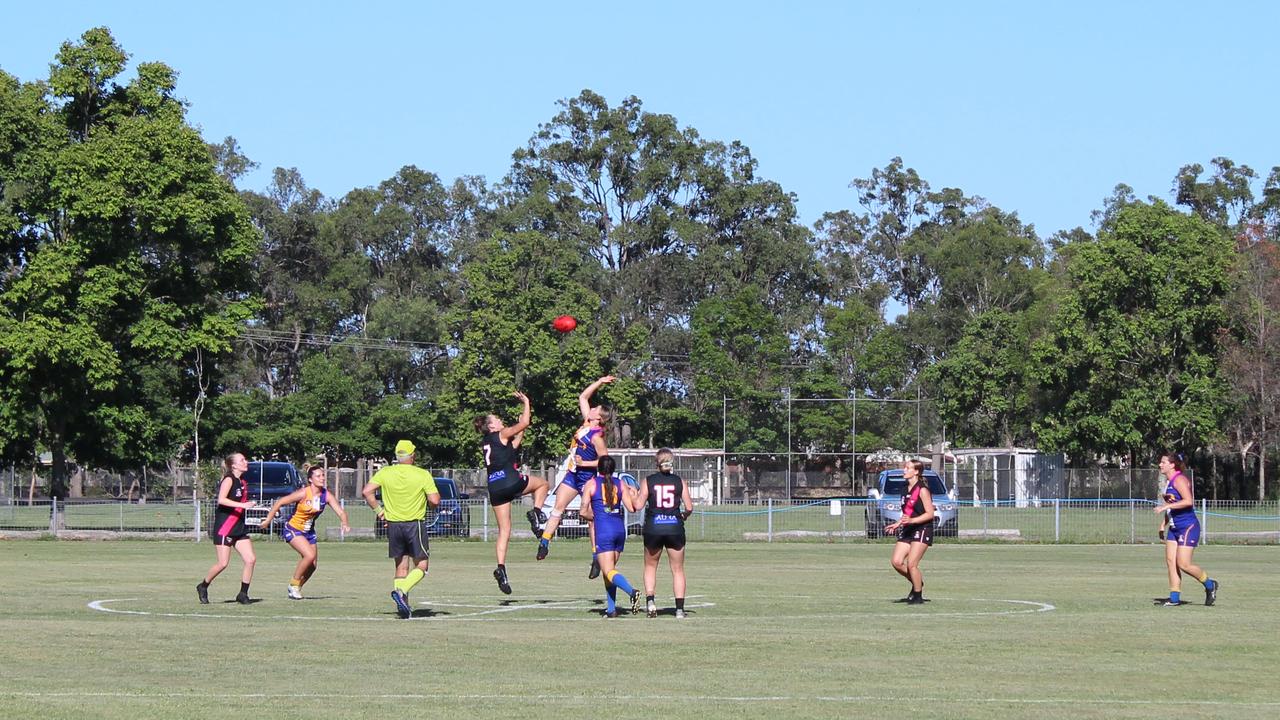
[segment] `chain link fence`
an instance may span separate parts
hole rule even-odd
[[[938,538],[937,542],[1130,543],[1156,543],[1160,521],[1152,499],[1052,499],[1020,507],[1016,501],[994,500],[959,505],[957,537]],[[893,542],[868,538],[868,510],[875,502],[864,497],[799,501],[768,499],[759,504],[737,501],[698,505],[685,527],[691,541],[738,542]],[[0,535],[78,537],[176,537],[205,542],[213,506],[208,500],[172,503],[82,502],[39,501],[31,503],[0,504]],[[1197,505],[1205,543],[1272,544],[1280,542],[1280,502],[1199,501]],[[441,527],[440,534],[462,540],[486,542],[496,539],[496,528],[487,498],[461,500],[464,522]],[[316,531],[330,542],[375,538],[375,516],[364,503],[343,501],[353,532],[342,534],[336,513],[326,512],[317,520]],[[276,540],[277,527],[260,532],[251,524],[255,540]],[[513,532],[518,539],[533,537],[518,521]],[[626,524],[634,529],[642,520],[641,514],[629,514]],[[512,519],[523,517],[518,508]]]

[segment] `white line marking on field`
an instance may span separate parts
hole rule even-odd
[[[598,604],[594,599],[576,598],[577,599],[521,605],[500,606],[425,600],[416,603],[427,608],[454,608],[479,609],[478,611],[415,619],[437,622],[450,621],[486,621],[498,619],[490,616],[537,610],[586,611],[598,608]],[[138,598],[94,600],[86,605],[92,610],[113,614],[175,618],[287,620],[380,622],[385,621],[404,622],[401,618],[364,616],[317,616],[283,615],[260,616],[207,613],[194,612],[190,613],[162,612],[120,609],[106,606],[110,603],[137,602]],[[716,603],[706,602],[686,603],[686,609],[702,609],[713,607]],[[509,618],[513,620],[538,622],[561,621],[557,618]]]
[[[575,612],[589,611],[600,606],[595,598],[580,598],[516,605],[501,605],[435,600],[418,600],[417,605],[429,608],[450,608],[473,610],[473,612],[455,613],[412,619],[436,622],[461,621],[496,621],[503,615],[507,621],[532,622],[558,622],[563,618],[509,617],[515,613],[541,610]],[[1056,610],[1056,606],[1044,602],[1012,599],[972,598],[972,602],[1002,603],[1024,606],[1017,609],[997,610],[922,612],[904,609],[896,612],[839,612],[761,616],[752,620],[757,623],[793,620],[820,620],[838,618],[904,617],[909,612],[932,618],[947,617],[992,617],[1042,613]],[[138,598],[94,600],[87,605],[91,610],[112,614],[176,618],[380,622],[386,621],[405,622],[399,618],[376,616],[328,616],[278,615],[262,616],[197,612],[184,613],[121,609],[107,606],[113,603],[137,602]],[[741,615],[691,617],[701,622],[713,620],[742,621]],[[687,603],[686,610],[698,610],[715,607],[716,603],[703,601]],[[956,602],[949,598],[935,598],[940,601]],[[691,600],[705,596],[695,595],[687,598]]]
[[[772,703],[796,702],[838,703],[879,702],[898,704],[975,704],[1138,706],[1235,707],[1280,707],[1280,700],[1234,700],[1150,698],[1134,698],[1130,699],[1071,697],[1044,698],[1000,697],[940,697],[914,696],[905,700],[902,695],[680,695],[673,692],[651,695],[631,694],[611,697],[618,700],[639,702]],[[341,693],[236,693],[221,691],[214,693],[184,692],[95,692],[87,691],[65,692],[10,691],[0,689],[0,696],[55,699],[106,698],[129,698],[276,700],[309,699],[360,702],[383,700],[399,701],[412,700],[491,700],[517,702],[575,702],[598,703],[599,695],[488,693],[479,694],[417,693],[389,693],[367,694]]]

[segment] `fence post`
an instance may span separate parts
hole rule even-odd
[[[486,495],[482,501],[483,528],[482,533],[484,543],[488,541],[489,517],[489,509],[488,496]]]
[[[340,532],[340,542],[345,542],[345,537],[346,533],[342,529],[340,524],[339,528]],[[340,508],[341,506],[345,513],[346,508],[345,505],[345,500],[340,497],[338,501]]]
[[[772,542],[773,536],[773,498],[768,498],[768,502],[767,517],[768,521],[767,526],[767,537],[769,542]]]
[[[1130,518],[1130,538],[1129,542],[1133,545],[1136,541],[1136,520],[1135,513],[1136,509],[1135,502],[1132,498],[1129,500]]]
[[[123,519],[124,511],[123,513],[124,503],[118,503],[119,513],[119,531],[122,532],[124,531],[123,524]]]
[[[201,517],[201,502],[198,498],[193,500],[194,512],[194,541],[199,543],[201,539],[201,526],[202,522]]]
[[[1202,529],[1202,537],[1203,543],[1207,545],[1209,542],[1208,515],[1207,510],[1207,502],[1205,498],[1201,498],[1200,501],[1201,506],[1200,513]]]
[[[56,535],[57,529],[57,515],[58,511],[57,504],[57,498],[53,497],[51,500],[50,533]]]
[[[1059,498],[1054,498],[1054,515],[1055,537],[1055,543],[1060,542],[1060,511],[1061,507]]]

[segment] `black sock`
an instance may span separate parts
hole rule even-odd
[[[497,566],[498,570],[499,569],[505,570],[505,565],[501,563],[500,562]]]
[[[209,582],[206,580],[202,580],[197,586],[206,589],[209,587]]]
[[[653,595],[646,595],[646,602],[649,603],[653,603],[655,600],[655,596]]]
[[[250,583],[242,582],[241,585],[241,591],[240,589],[241,594],[248,594]]]
[[[683,610],[684,606],[685,598],[681,597],[675,598],[676,610]]]

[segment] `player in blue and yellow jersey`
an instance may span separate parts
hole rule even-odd
[[[1170,587],[1170,597],[1162,603],[1167,606],[1177,606],[1181,604],[1180,589],[1182,572],[1190,575],[1203,584],[1205,591],[1205,606],[1215,605],[1219,583],[1208,576],[1204,570],[1192,562],[1194,551],[1200,539],[1201,527],[1194,509],[1194,496],[1191,482],[1184,473],[1185,461],[1181,453],[1166,453],[1161,456],[1159,468],[1167,483],[1163,493],[1162,500],[1154,509],[1156,513],[1163,514],[1160,535],[1165,541],[1165,551]]]
[[[238,603],[245,604],[252,602],[248,595],[256,558],[244,521],[245,511],[256,506],[256,502],[249,499],[248,484],[243,474],[248,470],[248,461],[242,453],[234,453],[224,458],[224,474],[219,485],[212,536],[216,554],[216,562],[196,588],[200,604],[208,604],[208,586],[228,565],[232,547],[239,553],[244,564],[240,591],[235,598]]]
[[[388,555],[394,562],[393,589],[391,595],[399,618],[408,619],[413,615],[407,594],[427,575],[429,562],[426,514],[428,505],[434,508],[440,506],[440,494],[430,471],[415,466],[416,448],[410,440],[400,440],[395,447],[396,463],[383,468],[373,475],[362,490],[362,495],[380,520],[385,518],[388,544]]]
[[[676,608],[675,615],[678,620],[685,617],[686,578],[684,568],[686,537],[684,523],[692,511],[692,501],[689,486],[680,476],[674,473],[674,452],[667,448],[661,448],[656,455],[658,472],[651,474],[640,483],[639,496],[645,506],[645,518],[643,527],[644,557],[644,583],[648,618],[657,617],[657,609],[655,600],[657,567],[662,553],[665,548],[673,577],[673,588]]]
[[[598,471],[583,487],[581,516],[595,523],[594,548],[604,580],[606,591],[606,618],[617,618],[616,591],[620,589],[629,596],[631,603],[631,613],[636,613],[640,602],[640,594],[617,569],[617,562],[624,549],[626,536],[625,509],[636,513],[642,506],[638,491],[614,476],[615,462],[610,456],[599,458]]]
[[[923,577],[919,567],[922,557],[933,542],[933,524],[936,513],[931,494],[923,477],[924,463],[911,458],[903,463],[903,476],[907,483],[907,490],[903,497],[901,519],[884,527],[885,534],[897,534],[891,563],[896,571],[911,582],[911,590],[904,601],[909,604],[923,604]]]
[[[526,475],[520,471],[517,452],[524,431],[531,423],[531,406],[529,398],[518,390],[514,395],[524,404],[521,416],[514,425],[507,427],[498,416],[490,414],[476,417],[473,422],[476,431],[482,435],[481,448],[486,470],[489,498],[498,526],[498,535],[496,546],[497,567],[493,574],[501,592],[508,594],[512,593],[505,566],[505,560],[511,533],[511,502],[527,494],[533,494],[534,508],[525,514],[536,537],[540,524],[546,521],[540,509],[546,498],[548,487],[546,480],[537,476]]]
[[[536,556],[537,560],[544,560],[549,551],[549,542],[553,538],[566,508],[582,491],[585,484],[596,475],[598,461],[609,453],[603,436],[609,420],[609,414],[603,407],[590,405],[590,399],[600,387],[615,380],[614,376],[603,376],[585,388],[579,397],[579,408],[583,418],[583,425],[575,432],[568,468],[561,482],[555,489],[556,502],[542,534]],[[594,579],[600,572],[597,558],[593,555],[589,578]],[[594,540],[594,526],[589,523],[589,532]]]
[[[299,553],[300,557],[287,591],[288,598],[298,600],[302,599],[301,588],[313,575],[318,566],[317,538],[314,528],[315,519],[330,505],[340,518],[342,532],[350,532],[347,514],[340,504],[332,503],[327,488],[327,479],[324,467],[311,467],[307,472],[307,485],[302,488],[275,501],[259,526],[266,530],[283,505],[295,504],[295,511],[282,530],[281,537]]]

